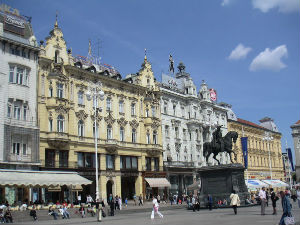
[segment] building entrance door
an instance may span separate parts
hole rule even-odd
[[[121,189],[122,199],[128,198],[129,199],[133,199],[133,197],[136,193],[135,192],[135,187],[136,177],[131,176],[129,177],[121,177]]]
[[[106,185],[107,200],[107,202],[110,195],[111,193],[112,195],[112,192],[113,182],[109,180]]]

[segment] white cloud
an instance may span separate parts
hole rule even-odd
[[[242,43],[238,44],[234,50],[233,49],[231,53],[228,58],[228,59],[233,60],[237,60],[246,58],[248,53],[252,50],[250,47],[246,47],[242,44],[240,44]]]
[[[231,0],[223,0],[221,4],[223,6],[225,6],[229,4]]]
[[[278,71],[286,67],[286,65],[280,60],[284,57],[287,57],[288,53],[288,51],[285,45],[281,45],[272,50],[272,49],[267,48],[262,52],[259,53],[253,60],[251,64],[249,69],[252,71],[263,70],[267,70]]]
[[[252,3],[253,7],[258,9],[265,13],[269,11],[269,10],[277,7],[279,12],[286,13],[298,11],[300,10],[300,1],[298,0],[252,0]]]

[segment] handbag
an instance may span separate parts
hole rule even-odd
[[[293,216],[292,215],[284,217],[284,221],[285,225],[294,225],[295,224],[295,220]]]

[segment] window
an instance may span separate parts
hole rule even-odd
[[[111,111],[111,98],[107,98],[106,101],[106,109],[107,111]]]
[[[13,147],[12,145],[13,149],[12,150],[13,154],[20,155],[20,143],[13,143]]]
[[[112,127],[113,126],[109,125],[107,127],[107,139],[112,139],[113,138],[112,135]]]
[[[14,106],[14,118],[20,120],[20,118],[21,110],[19,106]]]
[[[64,117],[61,115],[60,114],[57,118],[57,132],[64,132]]]
[[[175,137],[178,138],[179,138],[179,131],[178,127],[175,127]]]
[[[95,153],[88,153],[78,152],[77,155],[77,166],[80,168],[95,168]],[[99,154],[98,155],[98,165],[100,165]]]
[[[124,113],[124,101],[120,100],[122,101],[119,101],[119,113]]]
[[[153,144],[157,144],[158,140],[157,139],[157,131],[153,131]]]
[[[132,143],[136,143],[136,129],[132,129]]]
[[[146,143],[149,144],[150,144],[150,134],[151,133],[147,132],[146,137]]]
[[[84,135],[84,122],[81,120],[79,120],[78,123],[78,135],[79,137],[83,137]]]
[[[23,144],[23,155],[27,155],[27,144]]]
[[[165,136],[168,137],[169,137],[169,126],[167,124],[165,127]]]
[[[17,68],[16,81],[16,83],[22,85],[23,83],[23,77],[24,69],[22,68]]]
[[[120,159],[120,169],[125,170],[127,169],[132,170],[132,169],[136,170],[138,169],[137,158],[138,157],[130,156],[121,156]]]
[[[183,129],[183,139],[186,140],[186,129]]]
[[[10,118],[11,118],[11,111],[12,105],[8,103],[7,108],[7,117]]]
[[[125,134],[124,127],[120,127],[120,141],[124,141],[125,139]]]
[[[49,90],[49,97],[53,97],[53,89],[50,85]]]
[[[114,155],[106,155],[106,168],[109,169],[114,169]]]
[[[49,120],[49,131],[52,132],[53,130],[53,120],[51,117]]]
[[[10,83],[14,83],[14,79],[15,67],[14,66],[10,66],[10,70],[9,81]]]
[[[46,149],[45,154],[45,166],[48,167],[55,167],[55,150],[50,149]]]
[[[23,106],[23,120],[27,120],[27,116],[28,106],[24,105],[26,106]]]
[[[134,116],[136,115],[135,105],[137,104],[133,103],[131,105],[131,115]]]
[[[55,60],[54,58],[55,62],[55,63],[59,63],[59,52],[57,49],[55,52]]]
[[[24,85],[29,86],[29,71],[30,70],[26,69],[25,74]]]
[[[189,134],[190,140],[192,140],[192,133],[190,131]]]
[[[78,94],[78,104],[80,105],[84,105],[84,95],[83,91],[79,91]]]
[[[158,158],[154,158],[154,171],[159,171],[159,159]]]
[[[64,97],[63,94],[63,84],[59,83],[58,85],[57,83],[57,97],[59,98],[63,98]]]
[[[185,116],[185,112],[184,107],[181,108],[182,114],[183,119]]]
[[[146,171],[151,171],[151,158],[149,157],[144,158],[146,159]]]
[[[164,106],[164,114],[167,114],[167,106]]]
[[[94,139],[96,136],[99,137],[99,126],[100,125],[96,124],[96,129],[95,127],[95,123],[93,123],[93,135]]]
[[[59,167],[62,168],[67,168],[68,166],[68,151],[59,151]]]
[[[156,117],[156,110],[154,106],[152,106],[152,117]]]
[[[176,113],[176,105],[173,105],[173,114],[175,117]]]
[[[146,108],[146,117],[149,117],[149,110],[150,109]]]

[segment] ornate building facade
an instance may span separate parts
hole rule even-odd
[[[170,194],[186,194],[188,185],[192,184],[196,177],[196,169],[207,164],[203,156],[203,143],[212,141],[212,133],[218,125],[222,127],[222,132],[224,136],[227,132],[227,120],[226,115],[228,110],[212,101],[211,90],[203,80],[199,92],[197,93],[196,87],[189,73],[185,72],[185,67],[183,63],[179,63],[178,68],[178,72],[175,77],[163,74],[160,86],[161,96],[162,134],[164,154],[164,166],[169,180],[171,184]],[[218,156],[222,163],[228,163],[228,156],[223,153]],[[213,165],[217,163],[210,155],[209,164]]]
[[[245,173],[245,180],[248,174],[248,179],[257,179],[261,180],[268,179],[275,179],[284,181],[284,174],[282,157],[281,140],[281,134],[278,130],[273,120],[266,117],[259,121],[261,122],[259,125],[249,121],[241,119],[236,117],[230,109],[231,115],[228,115],[232,118],[228,120],[228,131],[234,131],[238,132],[239,139],[233,149],[237,156],[236,162],[244,165],[244,160],[242,150],[241,137],[248,137],[247,145],[248,151],[248,173],[249,174]],[[270,153],[271,168],[270,169],[269,157]],[[271,137],[270,139],[266,140],[266,137]]]
[[[296,176],[297,182],[300,182],[300,120],[291,126],[292,131],[292,135],[294,143],[295,159],[296,163],[295,168],[296,172]]]
[[[72,51],[68,50],[62,32],[56,21],[54,28],[46,39],[46,44],[41,46],[39,61],[39,79],[38,98],[40,129],[40,153],[43,170],[64,170],[77,171],[81,175],[93,181],[92,185],[84,186],[82,192],[83,200],[87,194],[95,195],[95,134],[98,138],[99,188],[101,197],[105,200],[111,194],[129,198],[142,194],[145,198],[146,192],[149,188],[146,181],[148,177],[165,177],[163,171],[160,102],[160,93],[149,62],[146,57],[138,73],[129,75],[124,79],[114,70],[107,69],[101,65],[88,60],[81,60],[72,56]],[[102,89],[105,94],[104,100],[98,102],[96,120],[98,125],[94,125],[94,116],[93,103],[88,101],[86,94],[91,86],[95,85],[99,80],[102,84]],[[53,200],[66,198],[66,194],[62,191],[53,195],[49,191],[46,195],[52,195]],[[150,190],[155,192],[157,189]]]
[[[37,120],[37,102],[36,85],[39,47],[37,45],[35,37],[30,23],[25,16],[21,16],[18,10],[3,4],[0,7],[0,40],[1,44],[0,57],[0,81],[1,85],[0,92],[0,97],[1,101],[0,108],[0,168],[2,169],[37,170],[40,164],[39,159],[39,130]],[[3,202],[5,198],[11,203],[25,199],[31,199],[32,195],[28,188],[5,187],[1,187],[0,192]]]

